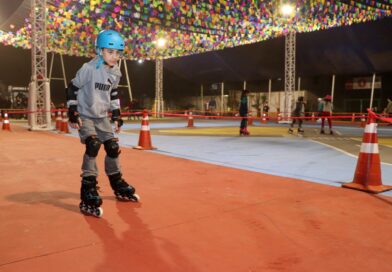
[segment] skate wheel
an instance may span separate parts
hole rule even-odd
[[[100,218],[101,216],[102,218],[103,213],[103,209],[100,207],[95,210],[93,215]]]
[[[138,202],[140,200],[140,196],[136,194],[134,194],[132,198],[133,201]]]

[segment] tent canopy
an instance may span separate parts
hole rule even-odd
[[[63,54],[79,56],[91,56],[95,53],[94,44],[96,36],[102,29],[114,29],[122,33],[126,41],[126,57],[130,59],[149,59],[178,57],[256,43],[283,36],[290,31],[304,33],[377,20],[392,16],[392,4],[390,0],[373,1],[363,0],[305,0],[287,1],[265,0],[169,0],[133,0],[129,1],[111,0],[81,0],[77,1],[61,0],[47,0],[48,11],[47,15],[48,49]],[[0,43],[17,47],[30,48],[30,41],[32,25],[27,12],[31,0],[24,0],[21,6],[6,23],[1,25],[0,36]],[[292,16],[283,16],[280,11],[282,2],[290,2],[295,10]],[[159,38],[166,38],[166,44],[161,48],[156,44]],[[8,29],[11,24],[14,29]]]

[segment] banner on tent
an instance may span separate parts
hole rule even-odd
[[[347,81],[345,84],[345,89],[348,90],[371,90],[372,86],[372,82],[373,78],[371,77],[356,77],[351,80]],[[381,89],[382,85],[380,76],[377,76],[376,75],[374,88],[377,89]]]

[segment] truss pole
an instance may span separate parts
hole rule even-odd
[[[47,77],[46,27],[46,0],[31,0],[31,11],[32,33],[32,72],[31,81],[29,87],[29,125],[31,130],[48,130],[52,129],[51,121],[50,102],[50,90],[49,81]]]
[[[296,47],[296,34],[294,31],[290,31],[285,37],[285,90],[284,113],[284,119],[287,123],[291,117],[293,102],[293,93],[295,89],[295,67],[296,61],[295,57]]]
[[[157,58],[156,61],[156,66],[155,77],[156,81],[155,96],[154,106],[155,116],[158,117],[162,117],[163,110],[164,106],[163,97],[163,61],[161,58]]]

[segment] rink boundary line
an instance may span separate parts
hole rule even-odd
[[[1,269],[5,266],[12,265],[16,263],[20,263],[26,261],[33,260],[38,258],[42,258],[54,255],[56,255],[64,253],[71,251],[77,250],[101,244],[100,242],[94,242],[87,244],[73,247],[55,251],[51,252],[44,253],[33,256],[26,257],[10,261],[4,263],[0,263],[0,269]]]
[[[314,142],[319,144],[333,149],[344,154],[354,158],[358,158],[358,156],[356,156],[344,150],[333,146],[325,143],[320,142],[316,140],[310,140],[308,141]],[[380,163],[388,166],[392,166],[392,164],[391,163],[381,162]]]

